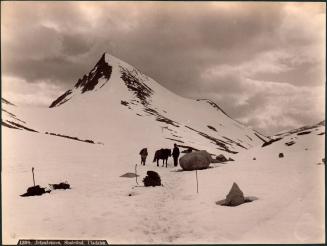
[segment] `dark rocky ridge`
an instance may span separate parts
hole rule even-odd
[[[12,106],[17,106],[7,100],[3,98],[2,98],[1,102]]]
[[[230,150],[227,146],[227,145],[231,145],[230,144],[226,142],[213,137],[208,135],[208,134],[202,132],[192,128],[188,126],[184,126],[187,128],[198,133],[200,135],[210,140],[218,146],[221,147],[218,149],[234,154],[238,153],[238,152]]]
[[[7,127],[21,130],[25,130],[38,133],[39,132],[35,130],[22,125],[18,123],[12,122],[14,121],[10,121],[4,122],[2,120],[2,125],[7,126]]]
[[[240,143],[231,139],[227,137],[223,136],[223,138],[224,138],[230,142],[231,143],[233,143],[239,146],[240,147],[245,148],[243,149],[248,149]],[[243,142],[242,140],[238,139],[238,141]]]
[[[72,92],[72,90],[69,90],[67,91],[62,95],[58,97],[55,101],[53,101],[49,107],[50,108],[61,105],[62,104],[69,100],[70,99],[66,97],[69,96]]]
[[[296,129],[290,130],[290,131],[277,134],[274,136],[286,136],[296,133],[300,133],[296,135],[304,135],[307,133],[301,133],[302,132],[306,132],[306,131],[314,129],[319,127],[320,126],[325,126],[325,121],[322,121],[317,124],[308,126],[304,126]]]
[[[297,133],[297,135],[303,135],[310,134],[312,132],[310,131],[305,131]]]
[[[83,78],[78,79],[78,82],[73,86],[77,89],[81,88],[81,93],[86,93],[84,92],[89,91],[93,90],[98,83],[100,78],[103,78],[107,80],[101,87],[105,85],[108,81],[110,78],[112,71],[112,66],[111,66],[106,62],[105,58],[106,54],[104,53],[101,58],[95,66],[89,73],[88,75],[84,75]],[[62,95],[58,97],[55,101],[51,103],[50,108],[58,106],[64,103],[69,100],[68,95],[72,94],[72,90],[68,90]]]
[[[144,83],[140,78],[140,74],[135,68],[131,71],[124,67],[120,66],[121,72],[121,77],[128,89],[133,92],[134,95],[139,99],[143,106],[147,107],[150,103],[150,99],[152,94],[153,94],[153,90]]]
[[[172,141],[180,143],[184,143],[185,142],[177,139],[175,139],[166,137],[166,139],[172,140]]]
[[[88,75],[84,75],[82,79],[79,79],[75,86],[75,88],[81,88],[82,93],[86,92],[87,91],[93,90],[98,83],[100,78],[104,77],[107,80],[109,80],[112,72],[112,66],[111,66],[106,62],[105,58],[106,54],[104,53],[101,58],[95,66]]]
[[[9,128],[21,130],[20,128],[13,126],[3,121],[1,121],[2,126],[8,127]]]
[[[76,137],[73,137],[66,135],[54,133],[45,132],[45,134],[49,134],[49,135],[61,137],[66,138],[77,141],[84,142],[92,144],[96,144],[95,143],[93,140],[85,139],[87,140],[80,139]]]
[[[282,140],[282,138],[274,138],[276,139],[272,139],[267,142],[266,142],[261,146],[264,147],[270,145],[275,142]]]
[[[208,128],[212,130],[217,132],[216,128],[212,127],[214,126],[207,125]]]
[[[1,122],[2,126],[7,127],[12,129],[21,130],[26,130],[31,132],[35,132],[38,133],[38,131],[26,126],[27,123],[24,121],[20,119],[14,114],[10,112],[3,108],[2,109],[2,113],[6,113],[9,118],[10,119],[2,119]],[[13,106],[15,106],[14,104]],[[9,103],[10,105],[10,102]]]
[[[265,143],[268,142],[259,135],[262,135],[256,132],[254,134],[261,140]]]
[[[198,99],[195,101],[204,101],[211,105],[211,106],[219,111],[220,111],[228,117],[231,118],[227,113],[220,108],[217,104],[212,101],[208,99]]]
[[[156,120],[162,122],[169,124],[176,127],[179,127],[179,123],[176,122],[162,115],[155,110],[151,108],[147,107],[146,108],[145,106],[144,111],[150,114],[151,115],[152,115],[156,116]]]
[[[1,110],[6,113],[13,118],[18,121],[22,123],[26,124],[26,122],[20,119],[18,119],[16,115],[12,113],[11,113],[8,111],[4,109]]]

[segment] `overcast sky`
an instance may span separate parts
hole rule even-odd
[[[1,37],[2,93],[5,98],[17,104],[29,104],[47,106],[63,92],[74,85],[78,79],[91,70],[102,54],[106,51],[134,66],[167,88],[182,96],[192,98],[209,98],[216,102],[232,117],[268,135],[279,131],[317,122],[324,119],[325,83],[325,24],[326,14],[325,3],[310,3],[190,2],[76,2],[50,2],[1,2]]]

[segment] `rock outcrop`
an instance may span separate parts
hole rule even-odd
[[[216,157],[216,160],[219,162],[217,163],[221,162],[225,162],[229,160],[222,154],[220,154],[220,155]]]
[[[212,159],[210,155],[207,151],[203,150],[199,151],[197,151],[189,153],[185,155],[179,159],[180,166],[181,166],[183,170],[188,171],[195,170],[199,170],[208,168],[211,162],[211,158]]]

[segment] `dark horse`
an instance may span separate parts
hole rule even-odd
[[[159,166],[159,159],[162,159],[163,161],[163,165],[161,166],[164,166],[164,162],[166,161],[166,168],[167,166],[168,157],[172,156],[171,155],[171,150],[169,149],[159,149],[161,150],[157,150],[155,153],[153,162],[157,161],[157,166]]]

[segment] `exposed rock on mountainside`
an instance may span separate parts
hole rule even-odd
[[[90,71],[88,75],[85,75],[81,78],[77,80],[79,81],[75,84],[74,89],[76,90],[80,90],[81,93],[85,93],[87,91],[92,91],[99,84],[101,89],[109,80],[112,72],[112,67],[106,62],[105,58],[105,54],[103,54],[101,58],[92,70]],[[73,90],[69,90],[59,97],[53,102],[51,103],[50,108],[58,106],[66,102],[71,98]]]
[[[7,99],[2,98],[1,101],[1,102],[9,105],[16,106],[14,104],[6,100]]]
[[[200,99],[196,100],[183,98],[169,91],[134,67],[105,52],[91,71],[80,78],[77,83],[51,103],[49,112],[46,117],[54,119],[46,124],[52,122],[52,126],[45,128],[49,132],[56,132],[58,136],[74,136],[75,140],[88,139],[99,139],[108,131],[108,127],[115,129],[115,134],[123,136],[127,130],[131,137],[145,130],[143,125],[147,125],[146,131],[150,130],[155,131],[160,128],[159,138],[171,144],[178,143],[197,149],[207,149],[211,154],[219,155],[222,151],[234,154],[267,141],[268,138],[232,119],[213,101],[206,99]],[[129,128],[113,122],[122,117],[128,117]],[[15,125],[5,120],[4,125],[16,129],[19,122],[15,121]],[[34,119],[32,124],[39,125]],[[58,118],[61,124],[55,124]]]

